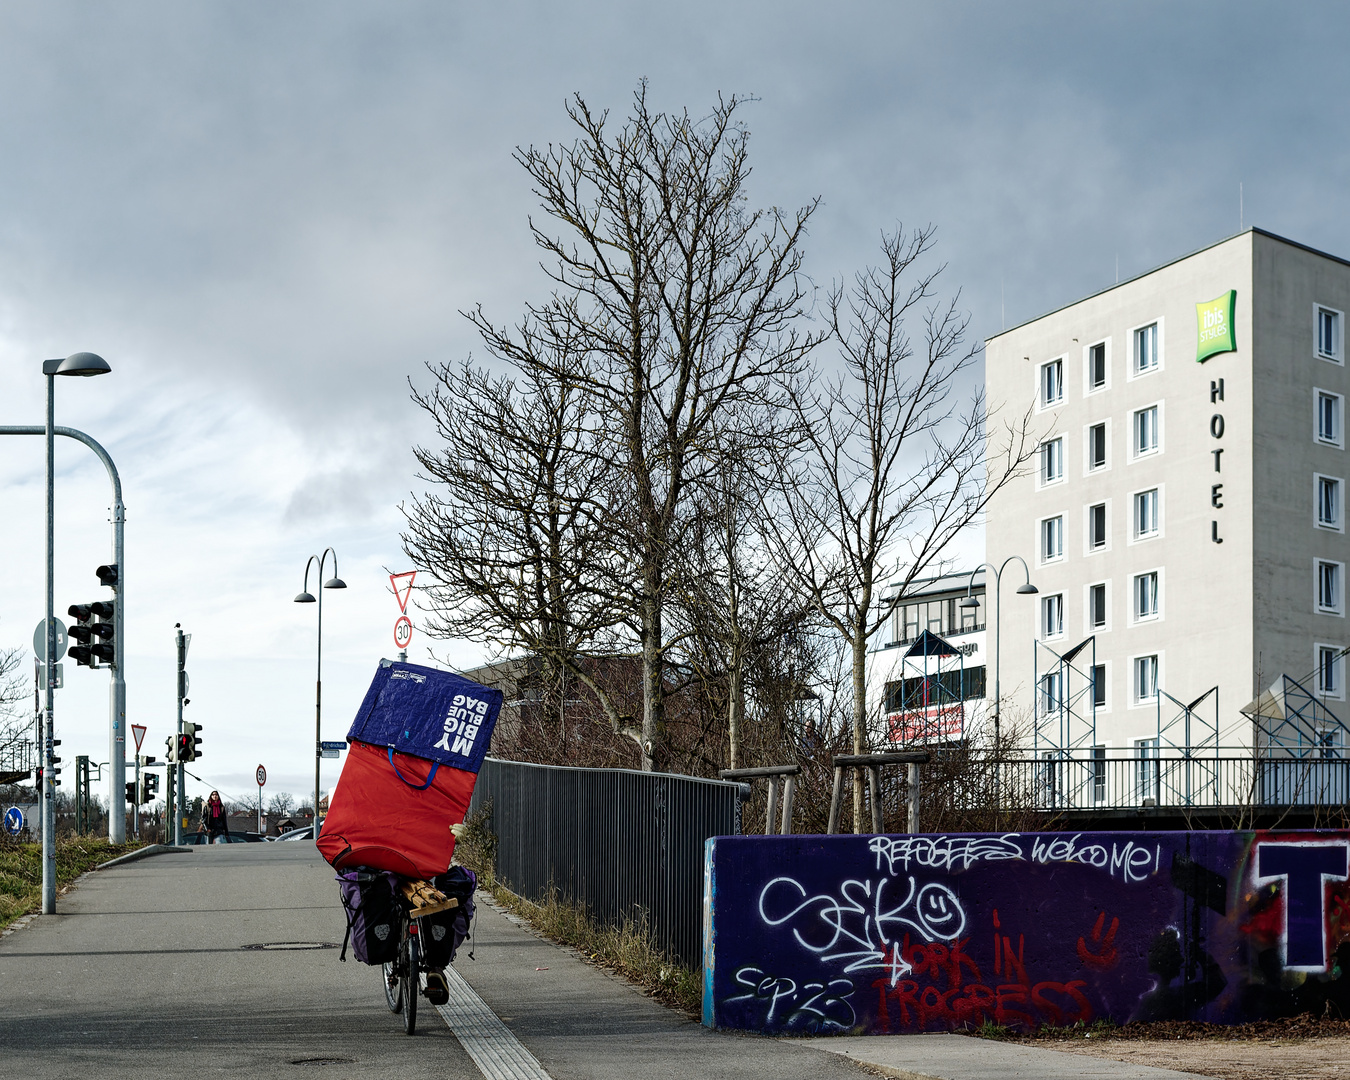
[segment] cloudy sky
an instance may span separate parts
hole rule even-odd
[[[88,348],[108,358],[115,373],[95,380],[59,380],[56,422],[91,432],[116,458],[126,488],[128,719],[148,726],[147,750],[161,755],[173,716],[173,624],[192,632],[190,715],[205,725],[201,777],[228,795],[247,794],[258,762],[269,768],[269,793],[312,785],[315,608],[293,604],[307,556],[333,545],[349,588],[325,602],[325,738],[341,739],[379,657],[394,653],[388,571],[401,569],[398,502],[417,486],[409,447],[427,432],[408,400],[407,379],[475,349],[459,311],[477,303],[502,321],[545,292],[525,224],[534,204],[512,148],[569,138],[562,103],[573,92],[622,114],[643,76],[658,106],[702,112],[720,91],[750,94],[754,200],[791,207],[822,197],[808,242],[808,270],[821,285],[868,262],[881,228],[931,222],[979,338],[1238,231],[1240,184],[1245,221],[1340,255],[1350,255],[1347,10],[1342,4],[758,3],[609,4],[313,3],[0,3],[0,7],[0,424],[43,421],[42,359]],[[15,436],[0,442],[0,645],[26,645],[43,610],[43,442]],[[107,478],[86,448],[58,445],[57,609],[100,596],[92,569],[110,557]],[[65,756],[107,760],[107,676],[68,666],[56,713]],[[475,650],[437,643],[438,657],[469,665]],[[427,637],[416,636],[411,658],[426,658]]]

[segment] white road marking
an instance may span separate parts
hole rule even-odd
[[[500,1019],[452,967],[447,967],[444,972],[449,991],[449,1003],[437,1007],[438,1012],[487,1080],[552,1080],[537,1060],[520,1042]]]

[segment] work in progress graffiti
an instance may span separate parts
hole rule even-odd
[[[959,1029],[991,1022],[1021,1029],[1083,1022],[1179,1019],[1232,1023],[1309,1011],[1350,1017],[1350,832],[1120,832],[1071,834],[721,837],[706,842],[703,1021],[711,1026],[779,1033],[885,1033]]]

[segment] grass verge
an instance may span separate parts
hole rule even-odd
[[[646,921],[625,919],[619,927],[606,926],[591,919],[585,909],[564,899],[553,889],[538,903],[519,896],[497,881],[494,870],[496,837],[484,827],[491,813],[490,805],[466,821],[467,832],[456,844],[455,859],[476,873],[480,889],[490,894],[495,902],[527,922],[540,936],[577,950],[587,961],[623,976],[648,991],[653,997],[696,1018],[701,1014],[702,974],[671,959],[654,944]]]
[[[19,917],[40,910],[42,885],[41,844],[4,842],[0,846],[0,931]],[[58,838],[56,848],[57,889],[62,892],[79,876],[100,864],[143,845],[139,842],[117,845],[110,844],[107,840],[88,837]]]

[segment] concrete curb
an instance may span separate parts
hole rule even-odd
[[[94,869],[95,871],[115,867],[122,864],[157,855],[171,853],[191,853],[191,847],[186,846],[180,847],[162,844],[156,844],[140,848],[98,865]]]

